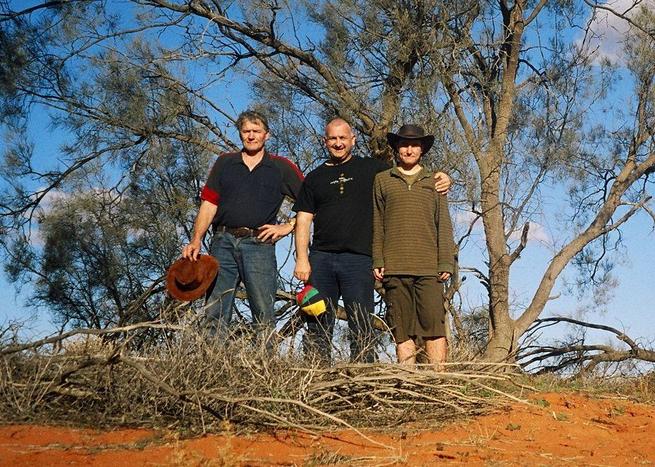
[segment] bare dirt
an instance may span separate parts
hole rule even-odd
[[[540,393],[529,396],[530,405],[517,403],[495,413],[430,431],[407,428],[385,433],[366,432],[367,440],[353,431],[343,431],[320,436],[290,431],[248,436],[212,435],[191,439],[179,439],[173,432],[126,429],[107,431],[26,425],[0,426],[0,466],[60,466],[81,465],[104,466],[144,466],[171,465],[184,466],[375,465],[433,465],[437,463],[449,463],[457,465],[587,465],[603,466],[650,465],[655,463],[655,406],[640,404],[619,398],[591,396],[575,393]]]

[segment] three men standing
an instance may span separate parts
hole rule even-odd
[[[340,117],[332,120],[326,125],[324,142],[330,155],[330,159],[308,174],[305,180],[297,166],[284,158],[269,154],[264,147],[269,135],[268,121],[261,113],[249,111],[238,116],[237,125],[243,146],[241,152],[223,154],[216,160],[201,194],[202,203],[195,221],[192,239],[183,249],[183,257],[195,260],[200,252],[202,239],[211,225],[214,233],[210,253],[220,261],[220,271],[207,299],[207,316],[211,329],[230,323],[235,290],[240,281],[244,283],[254,323],[273,330],[277,269],[274,242],[294,231],[294,223],[275,224],[276,215],[285,196],[295,199],[296,258],[295,277],[316,287],[328,301],[328,311],[316,317],[309,317],[303,341],[305,353],[327,362],[331,360],[332,337],[338,300],[343,299],[350,331],[350,356],[352,361],[374,362],[376,358],[372,321],[374,285],[372,251],[373,213],[373,186],[376,175],[389,168],[388,164],[377,159],[352,156],[356,138],[350,125]],[[451,184],[449,177],[440,172],[430,176],[429,186],[441,193],[447,192]],[[310,249],[310,228],[314,224],[313,240]]]

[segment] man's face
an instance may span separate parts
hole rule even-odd
[[[239,131],[243,146],[248,153],[255,153],[263,149],[266,142],[270,136],[269,132],[265,129],[261,122],[246,120]]]
[[[346,160],[350,155],[352,149],[355,143],[355,137],[350,126],[346,122],[336,122],[329,124],[326,128],[324,142],[332,158],[339,160]]]
[[[401,165],[405,167],[412,167],[416,165],[419,161],[422,154],[422,145],[420,140],[410,139],[401,139],[398,143],[398,152]]]

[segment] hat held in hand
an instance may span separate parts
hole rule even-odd
[[[298,305],[303,312],[311,316],[317,317],[326,311],[327,307],[326,301],[316,288],[310,285],[306,285],[296,296]]]
[[[219,266],[218,260],[212,256],[206,255],[199,255],[196,261],[184,258],[182,258],[173,263],[168,270],[166,280],[166,288],[171,296],[181,301],[190,301],[198,299],[204,295],[212,283],[218,272]]]

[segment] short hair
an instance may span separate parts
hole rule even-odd
[[[253,123],[261,123],[267,133],[269,129],[268,119],[261,113],[257,111],[252,110],[248,110],[241,113],[238,117],[236,121],[236,126],[239,131],[241,130],[246,121]]]

